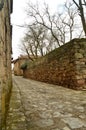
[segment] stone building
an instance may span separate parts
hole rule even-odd
[[[0,130],[4,130],[6,129],[6,125],[5,122],[7,113],[8,105],[12,84],[11,68],[11,55],[12,51],[11,44],[11,38],[12,34],[10,22],[10,14],[12,11],[12,0],[0,0],[0,87],[1,91],[0,96],[1,94],[1,100],[0,104],[1,108],[0,107],[1,117]]]
[[[21,56],[11,62],[15,65],[14,66],[13,71],[14,75],[19,76],[23,76],[23,70],[21,68],[22,64],[23,64],[28,60],[28,56],[25,56],[21,55]]]

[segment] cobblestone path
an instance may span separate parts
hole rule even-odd
[[[21,77],[13,77],[14,86],[12,91],[12,95],[11,99],[10,106],[9,114],[7,120],[7,130],[86,130],[86,91],[77,91],[69,89],[55,85],[52,85],[36,81],[25,79]]]

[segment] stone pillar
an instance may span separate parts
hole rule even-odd
[[[75,68],[75,72],[76,76],[75,74],[76,83],[75,86],[76,84],[77,88],[85,90],[84,89],[86,90],[86,39],[82,38],[82,39],[79,40],[78,38],[74,43],[75,51],[74,57],[75,55],[75,60],[74,64]]]

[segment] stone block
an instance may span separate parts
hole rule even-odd
[[[81,80],[79,79],[83,79],[83,76],[81,75],[76,75],[75,78]]]
[[[77,79],[77,84],[81,86],[81,85],[85,85],[85,80],[83,79],[79,79],[78,81]]]
[[[79,53],[75,53],[75,57],[76,59],[83,58],[83,54]]]

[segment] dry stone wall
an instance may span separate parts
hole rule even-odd
[[[33,79],[46,82],[55,84],[70,88],[74,89],[78,89],[78,90],[82,89],[86,89],[86,39],[73,39],[73,40],[58,48],[51,52],[47,55],[42,58],[39,59],[39,60],[29,63],[27,69],[24,69],[24,77]]]
[[[11,46],[11,30],[10,21],[11,5],[12,3],[11,2],[13,1],[9,0],[0,0],[0,82],[1,92],[0,90],[1,94],[0,92],[1,98],[0,102],[1,106],[0,104],[1,108],[1,121],[0,130],[4,130],[6,129],[6,125],[5,123],[6,117],[9,101],[10,93],[12,85],[11,67],[11,51],[12,53]]]

